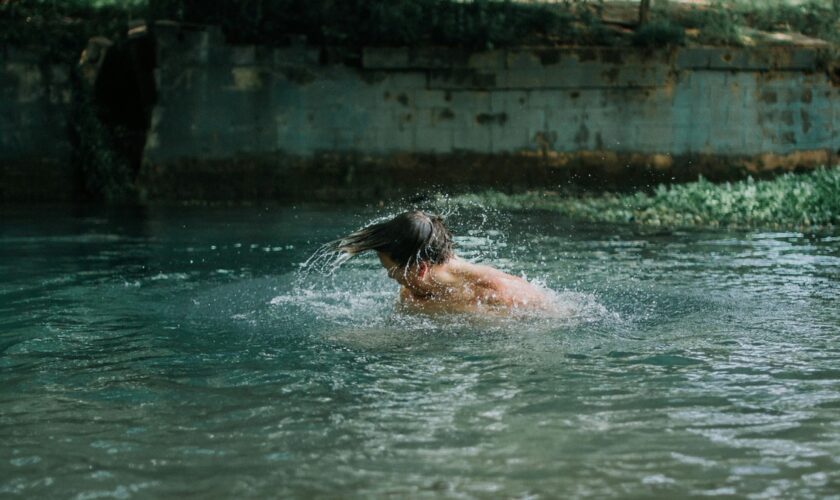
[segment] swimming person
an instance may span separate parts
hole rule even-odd
[[[376,251],[380,261],[390,277],[401,285],[399,296],[400,303],[410,309],[432,312],[467,312],[525,310],[544,309],[549,303],[545,293],[524,279],[508,274],[489,266],[470,263],[456,256],[453,250],[452,236],[440,216],[415,210],[403,213],[387,221],[371,225],[325,245],[322,251],[339,254],[339,262],[368,250]]]

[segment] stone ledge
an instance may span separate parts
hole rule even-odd
[[[416,69],[433,70],[464,69],[489,71],[506,69],[517,70],[529,70],[545,68],[557,65],[591,63],[621,67],[632,65],[665,65],[680,69],[733,70],[762,71],[813,71],[817,69],[819,49],[798,47],[769,47],[747,48],[713,47],[690,47],[671,49],[648,50],[631,47],[583,47],[512,49],[485,51],[469,51],[441,48],[426,48],[414,49],[405,47],[387,48],[368,47],[362,50],[362,67],[366,69]]]
[[[141,189],[149,201],[182,201],[186,200],[225,201],[273,200],[286,202],[305,201],[373,201],[387,197],[441,191],[454,193],[493,188],[508,192],[563,187],[622,190],[642,189],[660,183],[694,181],[699,174],[713,181],[737,180],[750,175],[757,178],[767,178],[782,172],[814,168],[838,161],[831,151],[816,150],[788,155],[729,156],[701,154],[681,155],[625,153],[609,151],[581,151],[573,152],[533,151],[517,153],[487,154],[460,152],[444,154],[421,154],[399,153],[375,156],[349,153],[328,153],[306,157],[278,153],[209,160],[187,160],[145,165],[140,177]]]
[[[483,52],[472,52],[449,48],[416,48],[400,47],[390,48],[368,47],[362,49],[361,65],[365,69],[429,69],[466,68],[470,67],[470,57],[475,54],[487,54]],[[487,61],[477,61],[476,65],[487,64]]]
[[[675,66],[678,70],[690,69],[756,71],[816,71],[818,63],[818,50],[805,48],[791,47],[768,47],[749,49],[714,47],[706,48],[687,48],[677,51]]]

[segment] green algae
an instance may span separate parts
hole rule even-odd
[[[659,185],[652,193],[612,194],[576,196],[550,191],[535,191],[519,194],[507,194],[491,191],[448,198],[449,203],[468,205],[480,205],[513,210],[547,210],[566,216],[594,222],[625,223],[659,227],[703,227],[758,228],[813,230],[832,230],[840,226],[840,168],[822,168],[806,174],[786,173],[774,179],[756,181],[751,178],[739,182],[716,184],[702,178],[695,182],[677,185]]]

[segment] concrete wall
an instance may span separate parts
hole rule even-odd
[[[577,178],[594,173],[659,172],[658,178],[696,178],[697,172],[720,178],[781,168],[787,169],[835,162],[840,142],[840,87],[830,81],[814,49],[785,47],[752,49],[696,48],[651,52],[633,49],[589,48],[506,50],[471,53],[437,49],[365,49],[358,60],[342,63],[349,56],[305,47],[276,49],[225,45],[214,30],[187,31],[158,29],[160,97],[146,151],[147,164],[161,176],[169,168],[197,168],[206,163],[223,170],[225,160],[247,159],[244,163],[269,175],[267,182],[293,182],[293,177],[271,174],[272,170],[292,169],[341,182],[340,160],[378,166],[360,169],[367,174],[397,175],[401,162],[415,168],[415,177],[452,168],[460,170],[465,183],[521,180],[523,185],[562,180],[555,172],[567,167]],[[319,173],[326,157],[334,167]],[[523,170],[519,180],[509,169]],[[303,189],[318,185],[317,179]],[[535,174],[540,169],[554,172]]]
[[[449,189],[491,186],[502,188],[552,188],[569,181],[601,187],[630,187],[662,181],[694,180],[699,173],[716,180],[837,162],[840,146],[840,86],[829,78],[818,51],[791,47],[743,49],[697,48],[650,52],[636,49],[580,48],[501,50],[473,53],[447,49],[370,48],[360,52],[307,47],[275,48],[226,45],[218,29],[159,23],[153,30],[158,42],[156,78],[159,98],[154,110],[138,183],[149,198],[244,199],[373,198],[437,185]],[[81,181],[71,167],[72,142],[68,118],[71,102],[70,67],[44,64],[33,54],[7,47],[0,54],[0,199],[72,198]]]
[[[72,188],[76,181],[70,162],[72,150],[68,120],[71,98],[71,88],[69,80],[69,69],[60,65],[44,64],[35,52],[7,48],[0,51],[0,200],[9,199],[69,198],[75,194]]]

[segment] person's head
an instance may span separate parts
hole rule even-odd
[[[399,215],[390,220],[369,226],[328,244],[333,250],[353,255],[369,250],[377,251],[381,262],[388,271],[390,277],[405,285],[405,280],[417,275],[422,278],[431,266],[444,263],[453,256],[452,236],[440,216],[425,213],[417,209]]]

